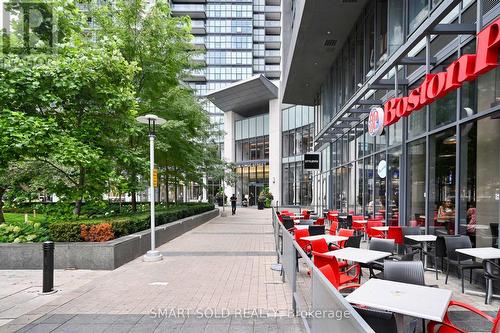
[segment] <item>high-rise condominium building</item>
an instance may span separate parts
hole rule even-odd
[[[205,96],[207,92],[223,88],[232,83],[261,73],[270,80],[279,80],[280,76],[281,17],[280,0],[171,0],[173,15],[178,16],[188,15],[192,20],[192,32],[194,36],[194,44],[206,52],[196,59],[206,66],[187,79],[187,83],[196,90],[196,94],[201,97]],[[211,103],[207,101],[206,110],[214,123],[223,125],[223,112]]]

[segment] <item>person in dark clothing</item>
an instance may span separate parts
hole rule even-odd
[[[230,199],[231,203],[232,211],[232,215],[235,215],[236,211],[236,206],[237,198],[235,194],[233,194]]]

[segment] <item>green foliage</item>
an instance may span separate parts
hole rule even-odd
[[[24,221],[24,215],[19,216],[21,218],[14,218],[10,214],[6,214],[7,223],[0,224],[0,242],[22,243],[27,242],[42,242],[48,239],[48,231],[46,227],[46,223],[38,221],[32,218],[30,218],[26,224]]]
[[[269,186],[265,186],[259,194],[258,199],[259,202],[264,202],[264,204],[266,208],[270,208],[271,206],[272,200],[274,199],[272,194],[269,190]]]
[[[153,113],[167,119],[167,124],[157,130],[156,160],[166,183],[194,182],[202,183],[202,175],[219,169],[223,164],[215,153],[208,116],[190,88],[180,82],[196,66],[191,57],[197,53],[192,46],[191,24],[188,17],[173,17],[167,0],[156,1],[151,5],[145,0],[102,2],[97,7],[91,0],[85,3],[91,14],[82,13],[73,2],[65,0],[40,2],[40,11],[53,13],[57,19],[57,40],[52,40],[53,34],[46,24],[32,30],[40,37],[39,46],[23,45],[21,25],[16,26],[8,35],[6,31],[1,32],[4,41],[13,41],[7,48],[10,52],[0,54],[0,181],[0,224],[3,223],[3,198],[13,208],[26,201],[36,200],[40,194],[57,194],[62,203],[54,206],[42,206],[50,221],[72,220],[81,215],[91,219],[115,216],[135,209],[101,205],[103,193],[132,194],[144,189],[144,181],[147,177],[148,143],[145,126],[138,125],[134,118],[140,114]],[[9,8],[15,12],[21,9],[24,2],[13,0]],[[87,14],[91,16],[100,29],[90,29],[86,21]]]
[[[91,220],[87,219],[83,220],[63,222],[54,222],[49,225],[50,240],[69,242],[82,241],[80,235],[81,225],[89,226],[95,224],[110,223],[116,238],[147,229],[150,227],[150,217],[148,213],[140,213],[126,216],[121,216],[114,218],[107,218]],[[199,214],[213,209],[215,207],[210,204],[183,204],[179,205],[173,205],[163,210],[156,211],[155,218],[156,225],[166,224],[186,217]]]

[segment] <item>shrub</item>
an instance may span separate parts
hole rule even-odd
[[[80,226],[80,222],[68,221],[70,222],[54,222],[49,225],[49,231],[50,239],[54,241],[63,242],[76,242],[81,241],[80,232],[81,228]]]
[[[110,223],[99,223],[101,224],[90,225],[90,226],[83,224],[80,226],[81,230],[80,232],[82,240],[89,242],[102,242],[114,239],[115,236],[112,227]]]
[[[40,242],[44,241],[48,239],[48,231],[43,224],[44,223],[39,222],[29,221],[26,224],[23,220],[22,222],[16,222],[0,224],[0,242],[11,242],[15,243],[32,242]]]
[[[140,231],[150,228],[150,218],[149,213],[142,213],[132,214],[123,216],[111,217],[104,219],[89,219],[76,221],[56,222],[49,224],[49,231],[50,237],[53,241],[70,242],[76,242],[86,240],[82,232],[84,225],[88,233],[90,227],[102,224],[109,224],[113,233],[116,238]],[[156,211],[155,216],[155,225],[160,225],[169,223],[186,217],[196,215],[214,209],[214,205],[206,203],[195,203],[191,204],[170,205],[166,208]]]

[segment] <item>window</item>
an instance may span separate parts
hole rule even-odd
[[[435,134],[429,137],[429,219],[429,232],[432,234],[438,233],[445,234],[455,234],[455,201],[456,195],[455,191],[456,177],[456,133],[454,128]],[[416,216],[415,220],[419,222],[418,224],[425,225],[425,219]]]
[[[449,123],[455,121],[456,117],[457,97],[457,91],[455,90],[451,92],[438,99],[429,106],[430,118],[430,128],[433,129],[438,127]],[[446,66],[452,63],[455,57],[447,59],[442,65]],[[440,72],[442,67],[440,67],[432,72],[434,73]]]
[[[400,167],[402,155],[401,147],[388,151],[387,170],[387,194],[388,198],[387,215],[387,225],[394,226],[399,225],[399,203],[400,181]]]
[[[409,32],[411,33],[427,18],[429,10],[428,0],[412,0],[408,2],[409,25]]]
[[[407,180],[407,217],[408,225],[416,225],[423,218],[425,219],[425,180],[426,148],[424,139],[421,139],[408,144],[407,154],[408,154],[407,163],[408,167]],[[419,221],[415,219],[419,217]]]
[[[498,234],[498,224],[500,220],[500,144],[500,111],[493,115],[474,122],[470,122],[462,125],[460,131],[461,138],[460,143],[461,163],[460,180],[460,200],[458,216],[459,220],[459,234],[468,235],[474,247],[499,247]]]
[[[389,12],[388,17],[388,51],[389,55],[393,54],[399,46],[403,44],[404,40],[404,32],[403,21],[404,15],[403,11],[404,5],[404,1],[398,0],[389,0],[388,7]]]
[[[388,25],[387,16],[388,5],[387,0],[377,0],[377,14],[376,18],[377,26],[377,67],[380,67],[387,59],[387,29]]]

